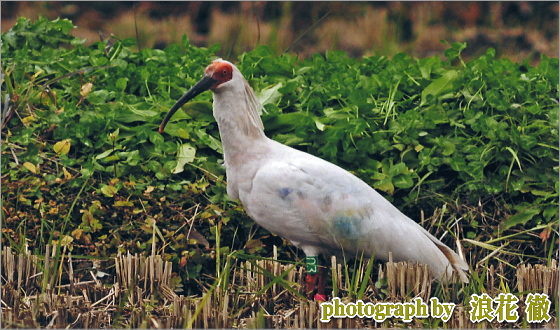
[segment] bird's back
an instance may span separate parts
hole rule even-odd
[[[363,252],[367,257],[373,257],[387,261],[391,252],[395,261],[412,261],[428,264],[433,275],[437,278],[449,277],[454,267],[458,269],[463,281],[467,277],[460,269],[467,269],[466,263],[454,252],[401,212],[366,183],[347,171],[333,164],[311,155],[270,140],[260,152],[259,164],[250,164],[250,160],[244,165],[255,170],[249,184],[244,184],[238,195],[250,217],[262,226],[302,248],[307,255],[324,254],[328,255],[345,253],[347,257],[358,256]]]

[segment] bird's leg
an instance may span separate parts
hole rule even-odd
[[[314,290],[317,282],[318,274],[309,274],[309,272],[306,276],[306,293],[308,297],[308,299],[312,299],[313,297]]]
[[[320,301],[326,301],[326,295],[324,294],[325,288],[325,267],[319,267],[318,256],[306,256],[306,268],[307,272],[306,279],[306,293],[309,299],[313,299]],[[318,289],[317,294],[313,294],[317,285],[318,282]]]
[[[306,256],[306,269],[307,273],[306,278],[306,293],[309,299],[313,299],[313,294],[317,283],[318,275],[318,256]]]

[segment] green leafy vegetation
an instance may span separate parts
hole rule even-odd
[[[70,35],[73,25],[69,20],[49,21],[43,18],[33,23],[22,17],[10,31],[2,35],[2,194],[3,242],[20,251],[27,246],[41,256],[47,244],[54,242],[81,257],[104,259],[125,252],[162,255],[166,261],[172,261],[177,278],[174,289],[197,293],[203,273],[219,279],[221,258],[270,257],[274,245],[280,246],[280,260],[298,260],[299,253],[251,221],[237,202],[228,200],[217,125],[212,116],[211,93],[204,93],[174,116],[163,135],[156,131],[165,113],[183,93],[199,79],[220,45],[200,49],[190,44],[187,38],[164,49],[135,50],[135,40],[114,38],[88,46]],[[460,55],[467,45],[453,42],[444,56],[415,59],[401,52],[390,59],[379,55],[356,60],[337,50],[302,60],[291,54],[276,56],[264,45],[242,55],[236,63],[255,90],[267,111],[262,117],[267,135],[278,141],[321,157],[354,173],[382,193],[409,217],[423,221],[423,226],[454,248],[454,238],[464,239],[462,249],[474,271],[492,264],[507,277],[518,263],[549,263],[558,252],[558,59],[543,56],[537,67],[496,58],[493,48],[473,61],[464,62]],[[363,287],[355,283],[355,291],[363,294]]]

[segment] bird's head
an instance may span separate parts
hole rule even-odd
[[[176,111],[187,102],[206,90],[211,90],[214,92],[218,92],[222,84],[226,83],[232,80],[234,76],[234,65],[226,60],[219,59],[212,62],[205,70],[203,78],[192,87],[174,104],[160,125],[159,130],[160,134],[164,131],[166,124]]]
[[[232,80],[234,68],[233,64],[227,61],[219,59],[212,62],[205,70],[204,77],[203,79],[210,79],[216,81],[210,86],[209,90],[216,91],[222,84]]]

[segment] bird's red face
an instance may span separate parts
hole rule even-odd
[[[221,84],[231,80],[233,74],[233,70],[232,66],[228,63],[224,62],[214,61],[206,68],[205,73],[206,76],[210,77],[216,81],[209,89],[213,91]]]

